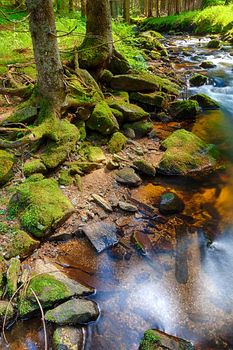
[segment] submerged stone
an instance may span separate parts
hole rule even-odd
[[[58,306],[52,310],[47,311],[45,315],[45,320],[51,322],[61,325],[70,325],[85,324],[91,322],[96,321],[99,316],[99,310],[97,305],[94,301],[83,299],[72,299]]]
[[[185,206],[183,201],[176,193],[172,192],[166,192],[161,195],[159,203],[159,211],[163,214],[173,214],[178,213],[183,211]]]
[[[214,100],[208,96],[209,95],[199,93],[199,94],[192,95],[189,99],[192,100],[197,101],[201,108],[206,109],[219,109],[220,107],[218,103]]]
[[[127,137],[122,134],[123,133],[117,132],[113,134],[108,144],[108,148],[110,153],[117,153],[121,151],[125,146],[127,142]]]
[[[22,226],[26,231],[37,237],[42,237],[47,234],[53,229],[57,227],[69,217],[74,212],[74,208],[68,199],[64,196],[55,179],[35,179],[31,176],[22,184],[17,187],[16,192],[12,197],[8,205],[8,209],[11,213],[16,215],[19,219]]]
[[[191,86],[198,87],[206,84],[208,80],[208,77],[202,74],[195,73],[190,79],[189,81],[190,85]]]
[[[163,332],[156,330],[148,330],[144,333],[144,337],[140,344],[139,350],[158,350],[162,349],[171,350],[193,350],[195,349],[193,345],[189,342],[180,338],[175,337],[167,334]]]
[[[218,154],[216,146],[206,143],[194,134],[183,129],[181,129],[174,132],[166,139],[162,142],[162,146],[166,149],[158,166],[158,172],[168,175],[201,175],[203,176],[211,172],[215,169],[216,163],[216,159]]]
[[[4,185],[12,176],[13,174],[12,170],[13,170],[14,161],[14,157],[13,154],[3,150],[0,150],[0,185]]]
[[[85,331],[84,329],[80,327],[80,328],[69,326],[62,326],[55,329],[53,336],[53,345],[55,350],[83,350],[85,342]]]
[[[25,316],[30,315],[35,311],[39,310],[39,306],[32,291],[33,290],[37,296],[43,308],[52,307],[55,303],[60,302],[74,296],[81,296],[91,294],[95,291],[93,288],[85,286],[76,281],[72,280],[55,268],[54,268],[46,273],[39,273],[31,277],[29,284],[26,286],[26,290],[21,294],[18,306],[20,316]]]
[[[88,224],[87,224],[82,227],[82,230],[97,251],[99,253],[108,248],[118,243],[117,233],[117,229],[115,225],[107,223],[100,221],[92,223]]]
[[[180,100],[170,103],[169,108],[170,113],[172,116],[174,118],[178,120],[191,119],[193,119],[198,114],[199,110],[199,106],[197,101],[191,100]]]
[[[141,178],[135,173],[134,169],[133,169],[129,167],[124,167],[123,169],[116,171],[116,181],[122,184],[130,186],[139,186],[142,182]]]
[[[116,119],[107,103],[104,101],[100,101],[95,107],[90,118],[88,119],[87,124],[86,124],[89,129],[96,131],[104,135],[110,135],[116,131],[119,130],[119,125]]]

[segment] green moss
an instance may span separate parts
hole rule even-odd
[[[63,169],[60,171],[59,178],[59,184],[61,185],[68,186],[73,184],[73,179],[71,175],[70,174],[69,170],[65,169]]]
[[[10,263],[7,272],[7,292],[9,296],[11,296],[15,293],[17,289],[18,279],[20,272],[20,260],[17,258],[12,258],[10,261]]]
[[[3,150],[0,150],[0,185],[2,185],[6,183],[11,177],[13,175],[12,171],[14,163],[14,158],[13,154]]]
[[[103,162],[106,158],[103,151],[100,147],[94,146],[88,146],[85,150],[85,154],[90,162],[97,162],[95,163]]]
[[[13,114],[4,120],[4,124],[13,123],[32,123],[36,118],[38,113],[38,109],[37,107],[32,105],[27,102],[26,102],[20,106]]]
[[[139,120],[144,119],[149,117],[149,113],[145,111],[140,107],[134,104],[125,102],[115,102],[117,103],[113,103],[109,106],[112,106],[110,107],[116,109],[123,113],[125,123],[126,122],[134,122]]]
[[[16,229],[14,233],[10,238],[9,241],[4,249],[5,253],[5,257],[9,259],[9,258],[17,256],[20,256],[20,258],[24,258],[31,254],[38,246],[40,242],[34,239],[24,231]]]
[[[199,111],[199,106],[197,101],[191,100],[177,100],[179,101],[172,102],[169,107],[171,115],[176,119],[179,120],[190,119],[195,118]]]
[[[218,109],[220,107],[218,103],[207,95],[205,94],[196,94],[192,96],[191,95],[190,99],[198,102],[201,108],[206,109]]]
[[[7,301],[1,301],[0,299],[0,321],[2,322],[4,319],[5,316],[7,321],[11,319],[12,318],[14,314],[14,310],[12,304]]]
[[[78,128],[80,135],[80,141],[84,141],[86,138],[86,126],[84,121],[83,120],[79,120],[74,123],[77,128]]]
[[[35,173],[44,173],[46,172],[46,168],[44,164],[38,159],[34,159],[27,162],[23,165],[23,172],[26,177],[27,177]]]
[[[220,42],[220,41],[216,39],[212,39],[212,41],[211,39],[207,45],[207,48],[214,49],[216,49],[220,48],[221,43]]]
[[[202,74],[195,73],[189,81],[190,85],[196,87],[202,86],[202,85],[206,84],[208,80],[207,76],[206,76]]]
[[[102,101],[102,102],[98,103],[94,109],[91,116],[88,120],[86,126],[87,124],[87,127],[104,135],[108,135],[111,134],[119,129],[119,125],[110,108],[106,102]]]
[[[114,108],[111,108],[111,110],[114,116],[117,120],[117,121],[119,124],[120,125],[122,124],[124,120],[124,116],[122,112]]]
[[[5,272],[6,274],[7,267],[6,263],[3,257],[2,256],[1,254],[0,257],[0,298],[2,297],[4,290],[3,291],[4,286]],[[0,313],[1,315],[1,311]]]
[[[128,139],[122,133],[118,132],[117,132],[113,134],[108,144],[108,148],[110,153],[117,153],[121,151],[125,146],[127,142]]]
[[[130,95],[130,100],[141,103],[147,105],[153,106],[158,108],[162,108],[165,100],[165,97],[163,93],[154,92],[152,93],[148,93],[132,92]]]
[[[131,129],[133,129],[135,133],[136,137],[143,137],[147,135],[153,128],[153,123],[148,121],[139,121],[137,122],[124,124],[123,127],[124,130]]]
[[[56,302],[69,298],[72,294],[67,286],[62,282],[58,280],[50,274],[40,274],[32,278],[26,290],[21,298],[19,302],[19,312],[21,316],[25,316],[31,312],[37,310],[39,307],[32,292],[32,289],[36,293],[43,307],[47,307],[51,306]]]
[[[11,199],[8,206],[8,210],[18,216],[21,224],[24,229],[35,236],[38,237],[48,234],[51,229],[54,228],[72,214],[73,208],[70,202],[63,194],[59,188],[56,181],[53,179],[44,179],[36,181],[30,181],[30,177],[26,182],[22,184],[17,188],[16,193]]]
[[[144,333],[144,337],[140,344],[139,350],[154,350],[156,349],[155,345],[160,346],[161,344],[161,338],[152,330],[148,330]]]

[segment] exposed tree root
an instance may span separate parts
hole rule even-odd
[[[31,86],[26,86],[28,87],[12,88],[0,88],[0,94],[5,95],[17,96],[22,98],[24,99],[29,98],[32,94],[33,90]]]

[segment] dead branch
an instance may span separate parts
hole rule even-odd
[[[48,348],[47,333],[45,321],[45,317],[42,305],[41,304],[38,297],[32,288],[31,287],[31,291],[35,298],[39,306],[41,313],[41,318],[43,326],[44,332],[44,338],[45,344],[44,349],[47,350],[48,350]]]
[[[23,146],[24,145],[29,144],[33,142],[40,140],[37,138],[31,133],[31,134],[20,139],[15,141],[9,141],[1,139],[0,140],[0,148],[19,148]]]

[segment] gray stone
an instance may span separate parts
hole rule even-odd
[[[135,206],[130,203],[125,202],[121,201],[120,200],[118,204],[120,208],[121,209],[125,211],[132,212],[136,212],[138,210],[136,206]]]
[[[95,202],[99,205],[104,209],[107,211],[112,212],[112,207],[110,203],[102,197],[97,194],[92,194],[92,196]]]
[[[139,186],[142,182],[141,178],[135,173],[134,169],[133,169],[129,167],[125,167],[122,169],[117,171],[116,174],[116,178],[117,182],[127,185],[132,186]]]
[[[166,192],[161,195],[159,205],[159,211],[163,214],[173,214],[178,213],[183,211],[185,206],[183,201],[176,193],[172,192]]]
[[[108,248],[118,243],[117,233],[117,229],[115,225],[107,223],[100,221],[84,225],[81,229],[88,238],[97,251],[99,253]]]
[[[7,301],[0,300],[0,321],[1,323],[4,319],[5,316],[7,321],[11,319],[12,318],[14,314],[14,310],[12,304]]]
[[[142,159],[141,159],[133,162],[133,164],[136,168],[137,170],[146,175],[151,176],[155,176],[156,174],[156,170],[154,166],[148,162]]]
[[[61,325],[70,325],[85,324],[91,322],[96,321],[99,316],[99,312],[98,305],[94,301],[83,299],[72,299],[60,305],[53,309],[46,312],[45,316],[45,320]]]
[[[69,326],[65,326],[61,327],[58,327],[55,331],[53,335],[53,340],[54,350],[83,350],[85,342],[85,333],[84,328],[80,328]]]

